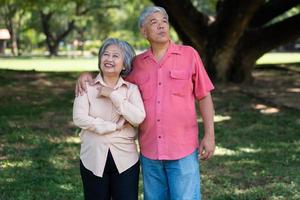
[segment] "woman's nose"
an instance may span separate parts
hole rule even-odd
[[[113,57],[111,55],[107,57],[108,62],[109,61],[113,61]]]

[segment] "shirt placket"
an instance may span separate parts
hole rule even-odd
[[[157,135],[157,139],[158,159],[159,159],[163,156],[164,152],[164,135],[162,126],[163,118],[162,113],[163,111],[162,106],[163,88],[164,84],[163,75],[163,69],[162,64],[158,64],[157,69],[157,90],[156,107],[156,119],[157,129],[156,131]]]
[[[164,64],[170,55],[166,55],[162,61],[163,62],[158,63],[157,72],[157,90],[156,107],[156,115],[157,131],[156,129],[157,137],[157,142],[158,148],[157,146],[158,154],[158,159],[162,159],[165,157],[166,153],[166,136],[164,132],[163,123],[164,122],[163,115],[163,110],[164,104],[163,99],[164,93],[164,89],[166,86],[164,75],[165,74],[165,70],[167,70],[167,66],[164,66]]]

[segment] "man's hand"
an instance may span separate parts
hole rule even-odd
[[[213,156],[215,149],[215,139],[214,135],[210,135],[206,136],[206,134],[200,143],[199,150],[200,159],[201,158],[203,160],[207,160],[211,158]]]
[[[110,95],[113,91],[113,89],[108,87],[103,86],[99,86],[97,89],[99,92],[97,96],[98,98],[101,97],[109,97]]]
[[[86,82],[89,82],[90,85],[95,85],[94,80],[91,73],[87,72],[83,73],[82,73],[77,80],[76,84],[75,91],[76,96],[83,95],[86,91],[87,87],[86,89]]]

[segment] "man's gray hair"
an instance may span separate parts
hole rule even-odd
[[[127,42],[119,39],[113,38],[108,38],[110,39],[106,39],[100,48],[98,56],[98,66],[101,71],[101,58],[108,46],[113,45],[115,45],[119,47],[122,51],[124,58],[124,60],[123,65],[125,69],[121,71],[120,75],[123,77],[128,75],[132,70],[132,63],[135,56],[136,55],[134,50],[132,46]]]
[[[166,16],[166,17],[168,21],[168,15],[166,11],[163,7],[155,6],[148,6],[150,7],[146,7],[141,13],[139,17],[138,24],[139,28],[141,28],[144,24],[148,16],[153,15],[151,14],[159,12],[161,13]]]

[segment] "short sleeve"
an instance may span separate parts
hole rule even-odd
[[[136,84],[136,70],[135,70],[137,65],[136,63],[136,59],[134,59],[134,61],[132,63],[132,68],[133,68],[131,72],[125,77],[125,80],[131,83]]]
[[[205,69],[202,61],[199,55],[195,49],[193,49],[194,67],[193,72],[194,94],[195,98],[198,100],[202,99],[204,97],[208,94],[210,93],[210,91],[214,89],[214,87]]]

